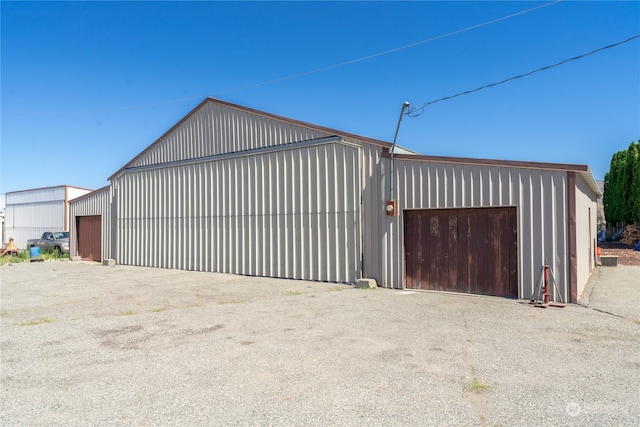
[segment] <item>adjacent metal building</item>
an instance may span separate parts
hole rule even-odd
[[[71,203],[71,254],[87,259],[114,259],[121,264],[324,281],[353,282],[361,277],[372,277],[383,287],[438,290],[531,298],[545,263],[551,266],[563,300],[577,301],[595,265],[596,199],[600,193],[588,166],[421,156],[395,146],[392,161],[389,143],[318,126],[207,98],[180,122],[108,179],[112,184]],[[391,179],[394,187],[395,215],[387,215]],[[87,247],[99,239],[99,253]]]
[[[100,261],[104,258],[110,258],[115,246],[116,229],[113,220],[115,216],[112,211],[117,206],[112,201],[112,186],[106,186],[76,199],[71,205],[70,238],[70,255],[80,256],[84,260],[91,260]]]
[[[5,238],[15,238],[16,246],[25,249],[27,240],[38,238],[46,231],[69,231],[69,202],[73,199],[91,192],[91,190],[66,185],[10,192],[6,193],[5,228]]]

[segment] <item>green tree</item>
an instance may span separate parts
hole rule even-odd
[[[640,140],[637,144],[633,142],[629,145],[628,149],[617,152],[612,156],[609,172],[605,175],[605,184],[603,200],[605,215],[609,223],[625,222],[627,223],[640,221]]]
[[[620,215],[620,191],[619,168],[620,152],[616,152],[612,157],[610,164],[610,168],[607,174],[607,184],[605,190],[607,194],[605,207],[605,217],[609,223],[615,223],[621,220]]]
[[[612,222],[613,214],[611,211],[612,198],[611,193],[610,172],[606,172],[604,178],[604,188],[602,197],[603,201],[604,214],[607,221]]]
[[[640,140],[635,144],[631,144],[628,150],[627,157],[627,165],[629,170],[628,174],[629,186],[629,215],[628,222],[636,222],[640,221]]]

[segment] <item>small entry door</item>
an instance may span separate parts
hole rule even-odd
[[[77,240],[78,254],[82,260],[101,261],[101,218],[100,214],[95,216],[82,216],[76,217]]]

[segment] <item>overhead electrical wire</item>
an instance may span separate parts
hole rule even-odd
[[[435,41],[448,37],[496,23],[543,8],[562,2],[564,0],[554,0],[554,1],[540,5],[508,15],[477,24],[427,39],[384,51],[324,67],[288,76],[230,89],[216,92],[212,95],[215,96],[254,88],[276,83],[326,71],[379,57]],[[48,112],[44,111],[40,112],[14,111],[5,110],[3,112],[21,114],[83,114],[101,112],[110,112],[144,108],[196,99],[203,99],[202,95],[182,98],[137,105],[104,109],[94,109],[96,110],[58,112],[52,111]]]
[[[360,62],[386,55],[435,41],[495,23],[527,13],[531,12],[535,10],[556,4],[564,0],[555,0],[555,1],[541,5],[505,16],[488,21],[458,30],[406,45],[366,56],[317,69],[304,72],[285,77],[275,79],[237,88],[231,89],[216,93],[216,95],[249,89],[314,74],[325,71]]]
[[[410,117],[417,117],[424,113],[425,108],[430,105],[455,98],[461,96],[470,94],[485,89],[503,84],[518,79],[565,64],[594,54],[623,44],[631,41],[640,37],[640,33],[619,42],[596,49],[587,53],[576,56],[559,62],[554,64],[543,67],[493,83],[469,90],[427,102],[418,107],[418,106],[409,108],[404,114],[408,115]]]

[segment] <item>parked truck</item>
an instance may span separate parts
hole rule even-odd
[[[28,240],[26,245],[27,249],[34,247],[40,247],[41,250],[57,250],[61,253],[69,253],[69,232],[64,231],[60,232],[48,232],[43,233],[40,239],[32,239]]]

